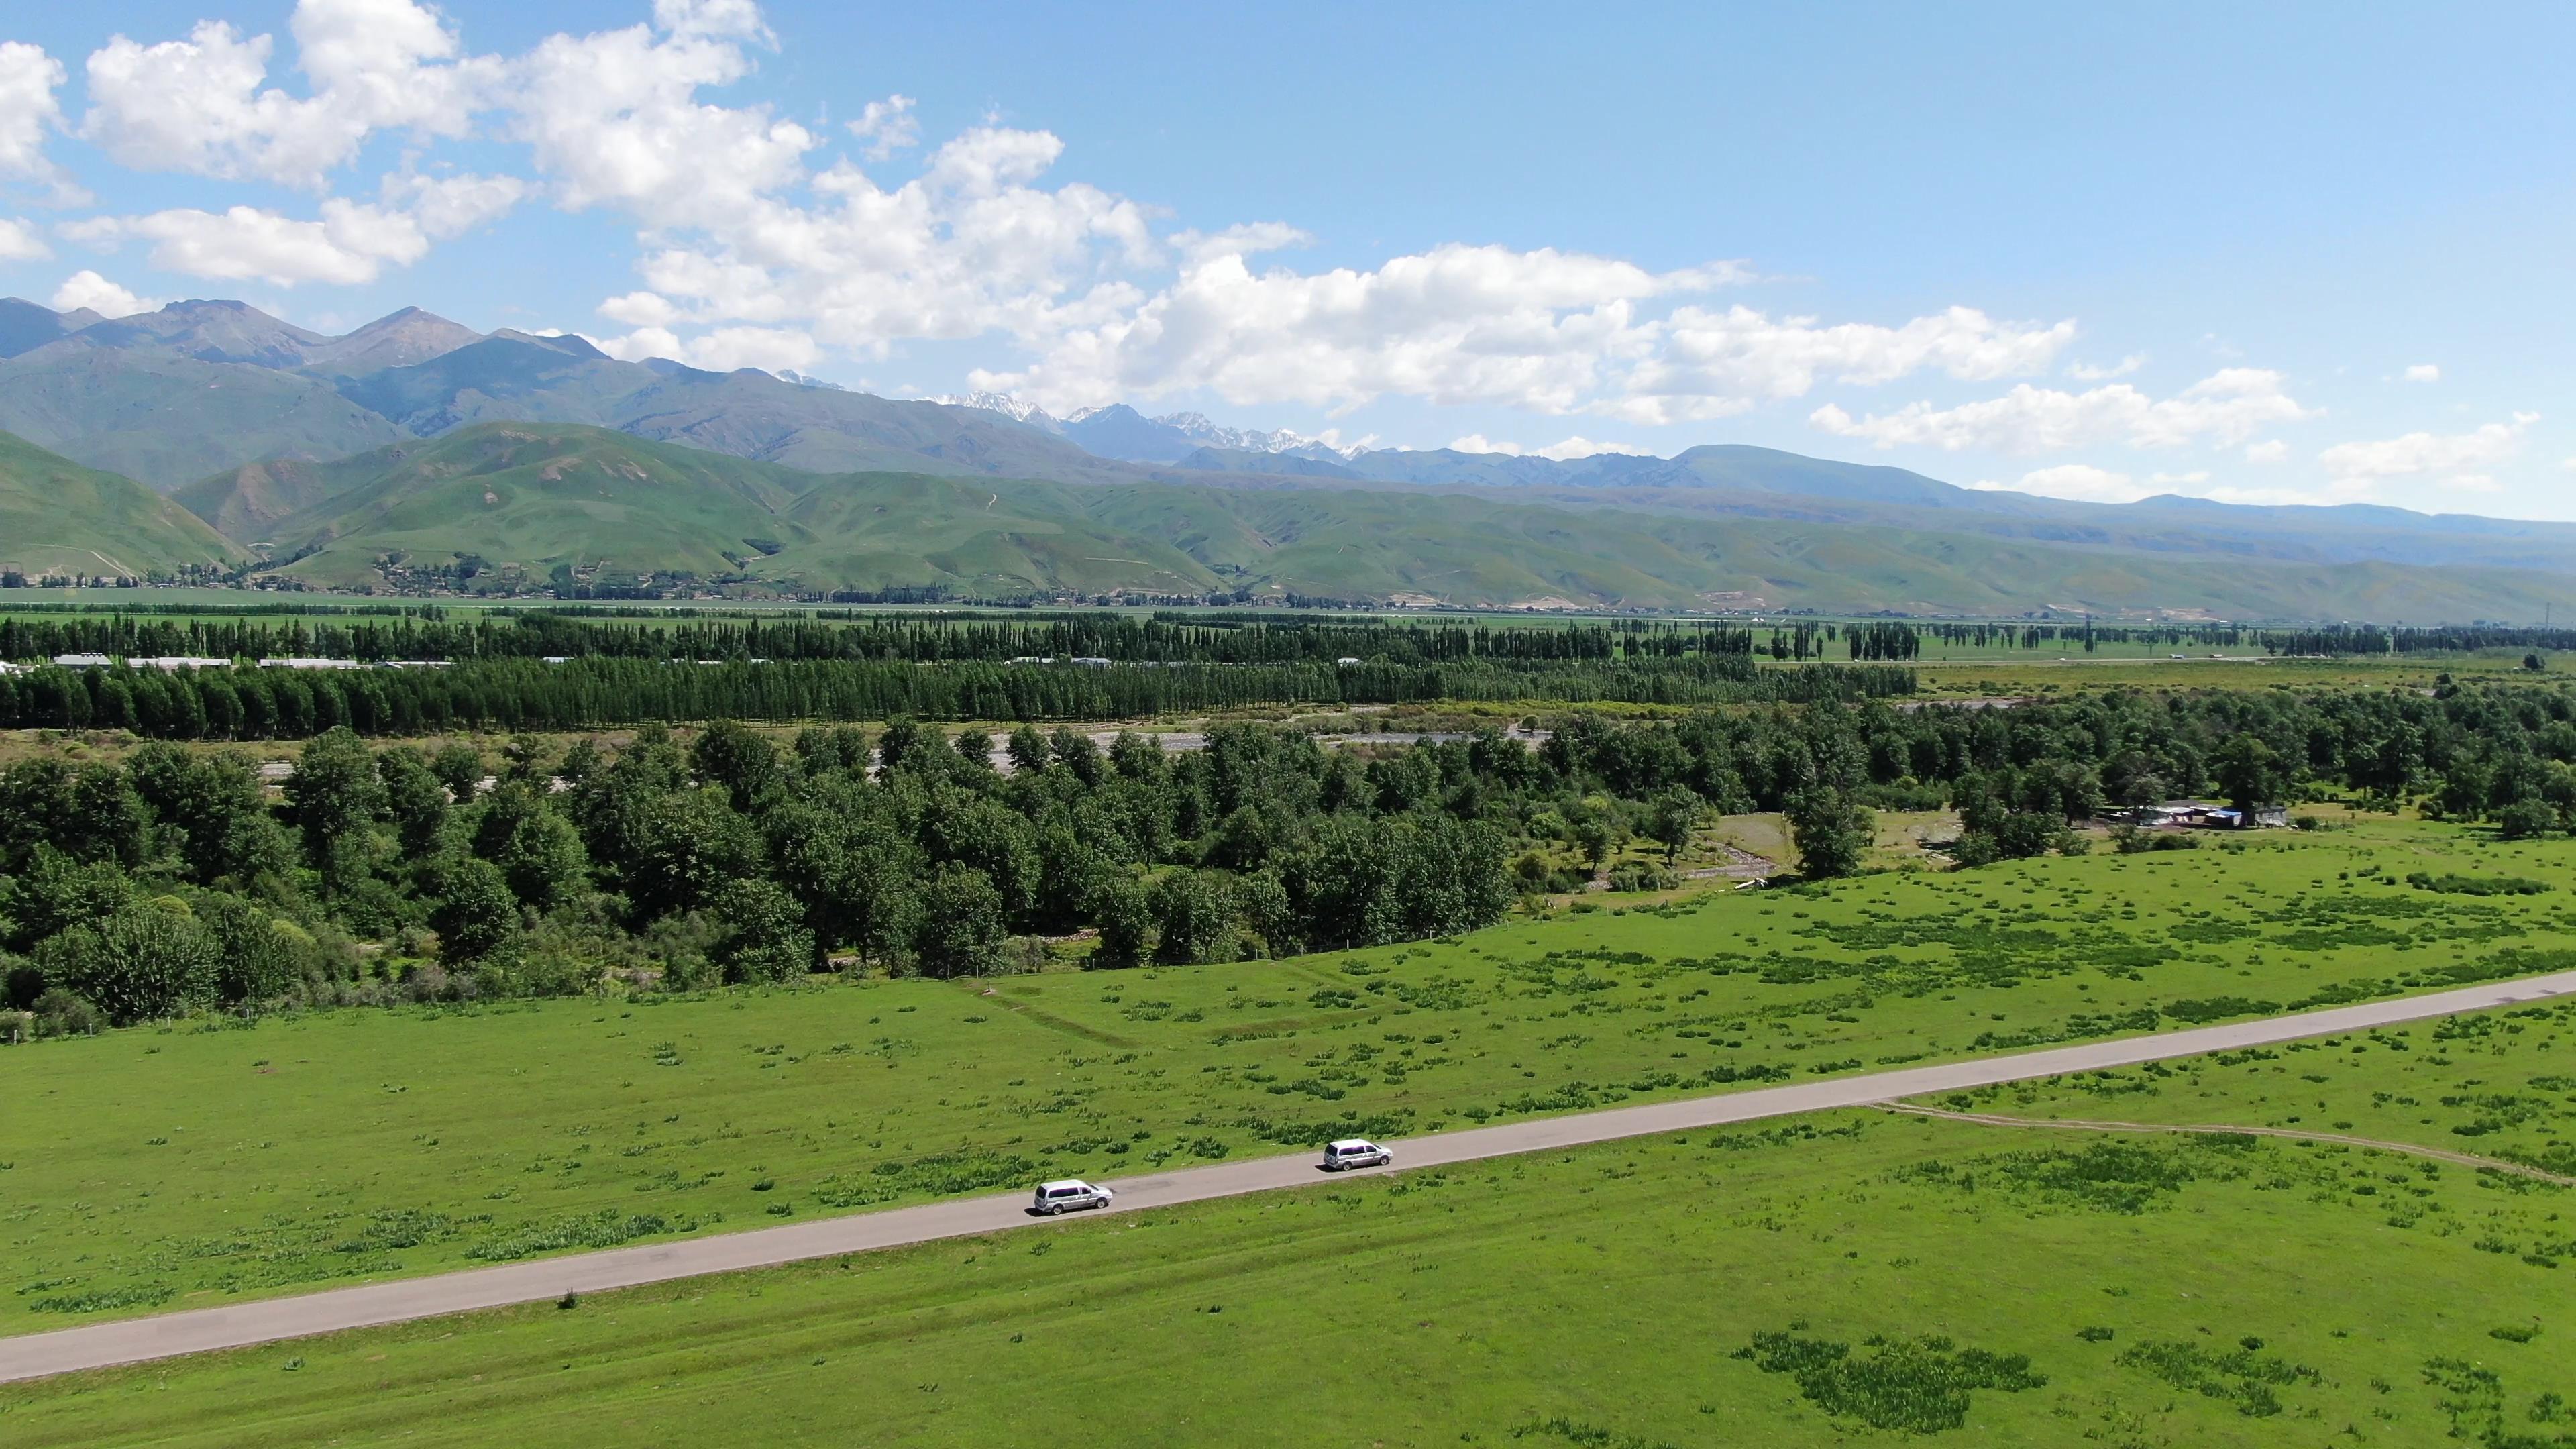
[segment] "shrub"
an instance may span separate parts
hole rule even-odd
[[[1612,869],[1608,877],[1608,889],[1614,892],[1640,892],[1672,889],[1678,882],[1673,873],[1649,862],[1626,862]]]
[[[1873,1356],[1855,1359],[1846,1344],[1775,1332],[1756,1332],[1749,1347],[1737,1350],[1734,1357],[1750,1360],[1764,1372],[1792,1374],[1805,1397],[1831,1415],[1858,1419],[1872,1427],[1926,1434],[1964,1427],[1972,1389],[2017,1393],[2046,1386],[2046,1376],[2032,1372],[2026,1355],[1996,1355],[1980,1349],[1959,1350],[1946,1338],[1928,1336],[1911,1340],[1872,1340]]]
[[[149,904],[128,904],[91,926],[74,927],[49,939],[39,948],[38,963],[48,979],[89,1000],[117,1025],[157,1017],[215,1000],[220,963],[216,938],[193,918]]]

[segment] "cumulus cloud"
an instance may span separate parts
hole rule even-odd
[[[269,35],[244,36],[226,21],[207,20],[194,27],[187,38],[146,45],[119,34],[87,58],[89,106],[80,131],[119,163],[139,169],[185,172],[219,178],[253,178],[318,189],[376,130],[403,129],[424,137],[461,137],[502,77],[502,63],[493,57],[461,57],[458,39],[435,11],[410,0],[299,0],[289,25],[311,93],[300,97],[264,84],[275,40]]]
[[[1648,340],[1660,344],[1635,364],[1626,378],[1628,397],[1603,409],[1638,422],[1657,423],[1722,415],[1760,400],[1804,396],[1822,378],[1859,385],[1882,384],[1915,372],[1934,368],[1962,380],[1983,381],[2044,371],[2077,333],[2072,320],[2049,325],[1997,322],[1974,308],[1956,307],[1890,327],[1855,322],[1821,327],[1813,317],[1775,319],[1740,304],[1722,311],[1683,306]]]
[[[850,133],[867,143],[865,154],[869,160],[883,161],[920,143],[920,127],[913,98],[896,93],[883,100],[867,102],[860,116],[846,125]]]
[[[142,298],[126,288],[107,279],[94,270],[82,270],[74,274],[57,288],[49,301],[56,310],[65,311],[87,308],[109,319],[155,310],[164,304],[158,300]]]
[[[2131,354],[2123,357],[2115,364],[2106,366],[2079,362],[2070,363],[2066,369],[2068,375],[2080,381],[2104,381],[2131,374],[2139,370],[2147,360],[2144,354]]]
[[[23,220],[0,218],[0,263],[19,261],[42,260],[50,257],[52,253],[33,228]]]
[[[2229,367],[2167,399],[2154,399],[2123,382],[2076,393],[2021,384],[2001,397],[1943,410],[1921,401],[1889,414],[1857,418],[1831,403],[1812,412],[1810,422],[1824,432],[1867,440],[1876,447],[1927,446],[1952,451],[1974,449],[2027,455],[2116,442],[2143,447],[2170,447],[2205,440],[2231,446],[2265,426],[2315,416],[2284,392],[2279,372]]]
[[[2440,380],[2441,373],[2438,365],[2428,363],[2412,365],[2405,368],[2402,375],[2404,381],[2416,383],[2434,383]]]
[[[809,368],[823,353],[810,336],[795,329],[744,327],[720,328],[685,340],[665,327],[643,327],[623,337],[595,339],[595,344],[610,355],[632,362],[661,357],[715,372],[754,368],[773,372]]]
[[[2350,442],[2326,448],[2318,458],[2331,476],[2340,481],[2369,481],[2433,474],[2449,474],[2455,478],[2482,476],[2479,470],[2518,456],[2525,431],[2540,418],[2537,413],[2517,412],[2508,422],[2488,424],[2467,433],[2445,435],[2419,431],[2388,440]]]
[[[406,266],[426,254],[434,240],[456,235],[501,214],[517,201],[525,187],[513,178],[464,176],[443,178],[399,177],[387,181],[382,203],[368,204],[335,197],[323,201],[314,220],[240,204],[220,213],[180,208],[135,217],[97,218],[66,229],[77,239],[108,247],[129,238],[152,242],[151,262],[160,269],[217,280],[260,280],[283,288],[306,282],[351,285],[374,281],[387,266]]]
[[[76,194],[45,151],[49,133],[62,119],[55,93],[67,77],[64,66],[40,47],[25,41],[0,42],[0,180],[43,182],[65,193],[64,200],[76,199]]]

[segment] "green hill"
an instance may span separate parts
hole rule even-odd
[[[193,565],[222,565],[242,552],[194,515],[129,478],[88,468],[0,431],[0,567],[29,574],[142,575]]]
[[[559,564],[581,571],[672,571],[715,577],[807,535],[782,515],[813,475],[590,427],[492,422],[462,429],[434,442],[386,448],[306,478],[329,493],[270,525],[272,545],[294,577],[335,585],[374,584],[392,568],[436,567],[470,555],[542,578]]]
[[[125,474],[157,489],[172,489],[221,469],[264,458],[334,459],[403,437],[391,422],[338,395],[327,383],[299,374],[247,363],[202,360],[153,345],[109,346],[74,336],[0,362],[0,427],[87,464]]]
[[[1503,502],[1486,492],[1348,487],[1333,482],[1229,488],[1163,482],[1106,486],[879,471],[823,475],[578,424],[485,423],[326,464],[241,467],[183,491],[200,516],[262,541],[293,577],[338,587],[403,587],[471,560],[501,586],[538,586],[559,567],[597,583],[645,573],[766,581],[797,592],[940,585],[969,598],[1053,592],[1197,593],[1227,590],[1466,606],[1819,609],[2005,615],[2045,609],[2113,614],[2172,609],[2262,619],[2531,617],[2576,600],[2576,580],[2539,570],[2139,556],[2075,544],[1802,518],[1724,517],[1545,501]]]

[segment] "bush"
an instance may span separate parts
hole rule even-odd
[[[61,987],[47,989],[33,1004],[32,1015],[36,1036],[55,1037],[74,1035],[94,1035],[107,1024],[105,1014],[84,997]]]
[[[121,1025],[162,1016],[216,1000],[221,956],[214,936],[195,919],[155,905],[129,903],[92,926],[78,926],[50,938],[39,948],[38,963],[48,979],[94,1004],[111,1022]]]
[[[1626,862],[1609,871],[1607,887],[1612,892],[1641,892],[1673,889],[1678,883],[1677,877],[1670,871],[1647,862]]]

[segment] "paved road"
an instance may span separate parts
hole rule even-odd
[[[318,1292],[0,1339],[0,1382],[671,1280],[1033,1226],[1022,1192]],[[1390,1144],[1403,1168],[1419,1168],[1735,1123],[2386,1026],[2454,1013],[2576,994],[2576,971],[2433,994],[2163,1034],[1448,1132]],[[1117,1190],[1116,1212],[1130,1212],[1324,1181],[1310,1153],[1221,1163],[1108,1183]]]

